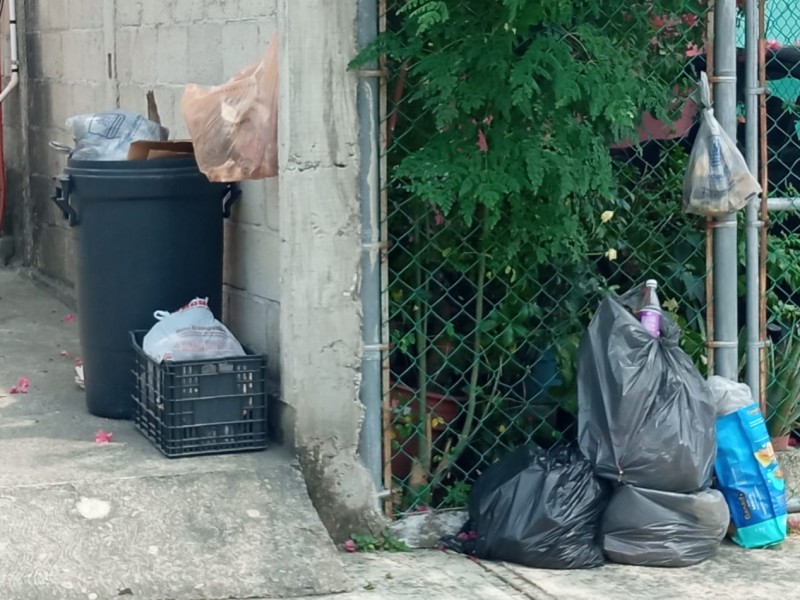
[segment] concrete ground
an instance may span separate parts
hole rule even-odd
[[[74,383],[74,359],[80,355],[76,322],[66,316],[72,311],[20,274],[0,268],[0,598],[4,600],[102,600],[129,593],[141,600],[195,600],[215,598],[289,597],[345,591],[354,587],[343,572],[341,559],[310,502],[294,458],[279,447],[258,453],[167,460],[127,422],[92,418],[85,409],[83,392]],[[8,393],[22,376],[30,380],[28,394]],[[94,436],[99,429],[114,433],[111,444],[99,445]]]
[[[0,269],[0,600],[109,600],[126,596],[141,600],[194,600],[288,598],[340,600],[403,600],[413,598],[511,600],[676,599],[753,600],[795,597],[800,573],[800,540],[794,538],[775,550],[746,551],[725,543],[717,558],[687,569],[652,569],[610,565],[591,571],[543,571],[499,563],[480,563],[458,555],[434,551],[391,554],[340,554],[333,546],[308,499],[293,457],[279,448],[252,454],[166,460],[126,422],[110,421],[87,415],[82,392],[74,384],[73,359],[80,354],[76,323],[63,318],[72,311],[16,271]],[[28,394],[8,394],[21,376],[31,380]],[[94,434],[100,429],[113,432],[112,444],[97,445]]]

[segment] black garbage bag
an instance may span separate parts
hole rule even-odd
[[[609,488],[593,475],[592,467],[576,445],[561,445],[549,451],[530,444],[517,449],[489,468],[475,484],[469,499],[470,521],[476,533],[474,552],[479,558],[512,562],[531,567],[555,569],[593,568],[602,565],[604,560],[599,541],[600,519],[609,499]]]
[[[684,494],[642,489],[624,485],[615,490],[602,521],[604,551],[610,560],[619,563],[644,566],[665,567],[680,567],[696,564],[714,556],[727,530],[729,522],[729,512],[725,499],[719,491],[711,489],[691,494]]]
[[[653,338],[623,304],[631,295],[621,299],[609,296],[602,301],[581,342],[578,359],[579,446],[592,463],[599,477],[644,488],[676,492],[692,492],[710,486],[716,449],[715,424],[715,404],[706,382],[689,357],[679,346],[680,328],[665,314],[662,319],[661,337]]]

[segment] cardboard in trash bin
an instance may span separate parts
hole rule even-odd
[[[151,141],[145,140],[139,140],[131,143],[128,154],[128,160],[148,160],[168,158],[183,158],[195,155],[192,140]]]

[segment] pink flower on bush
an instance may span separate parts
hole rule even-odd
[[[486,137],[482,129],[478,129],[477,140],[476,145],[480,152],[484,152],[484,153],[488,152],[489,147],[488,146],[488,142]]]
[[[349,553],[353,553],[357,552],[357,548],[354,540],[350,539],[349,539],[344,542],[343,547],[344,550]]]

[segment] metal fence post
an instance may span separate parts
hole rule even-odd
[[[714,365],[716,374],[734,380],[738,379],[738,314],[737,275],[738,261],[737,238],[737,218],[735,213],[716,219],[713,251],[714,259],[713,281],[714,289],[714,330],[716,339],[711,342],[715,356]],[[717,0],[715,4],[715,36],[714,53],[715,57],[714,90],[715,115],[724,129],[735,139],[737,131],[736,98],[736,0]]]
[[[746,255],[746,318],[747,336],[746,381],[750,388],[754,402],[760,402],[760,350],[761,346],[759,277],[760,261],[759,252],[761,223],[758,215],[761,199],[758,195],[751,199],[746,209],[745,217]],[[746,0],[745,12],[745,156],[749,169],[758,178],[758,160],[759,138],[758,130],[759,108],[759,96],[764,91],[758,88],[759,72],[758,54],[759,42],[759,17],[758,0]]]
[[[359,72],[357,107],[359,123],[359,144],[360,158],[359,185],[362,253],[360,291],[362,307],[362,329],[363,355],[361,369],[360,399],[364,407],[364,416],[361,429],[359,454],[370,473],[379,493],[382,489],[382,400],[381,371],[382,367],[381,334],[382,325],[381,296],[380,202],[379,113],[379,74],[376,64],[370,64]],[[378,19],[377,0],[358,0],[357,35],[358,47],[361,51],[376,39],[378,32]]]

